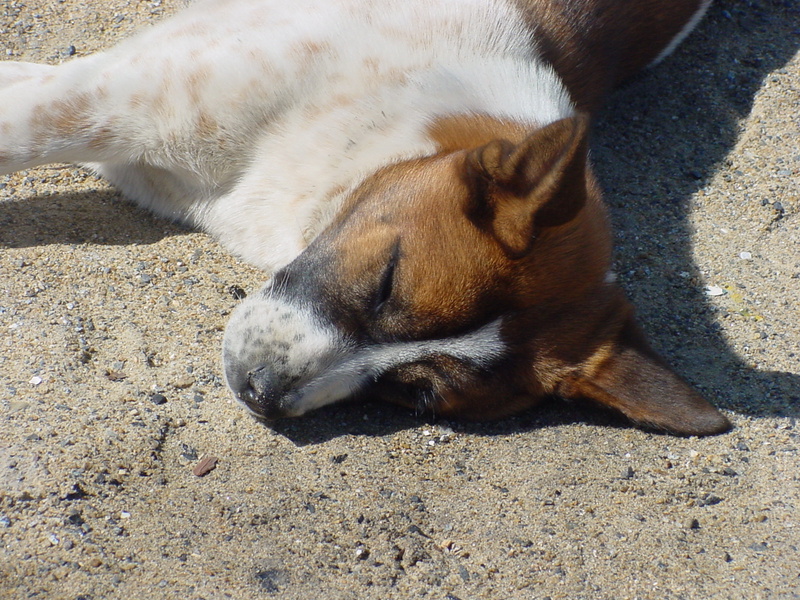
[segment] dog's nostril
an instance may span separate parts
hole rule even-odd
[[[258,406],[259,412],[274,409],[279,402],[280,392],[276,377],[273,371],[267,366],[263,366],[248,372],[246,386],[241,395],[242,400],[252,406]]]
[[[281,390],[278,384],[278,379],[272,370],[268,366],[263,366],[248,372],[245,384],[239,394],[239,398],[249,407],[263,419],[272,420],[283,418],[285,414],[281,406]]]
[[[274,377],[270,369],[269,370],[265,365],[249,372],[247,381],[249,386],[248,391],[259,397],[271,396],[270,392],[274,391]]]

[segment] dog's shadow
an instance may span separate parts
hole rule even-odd
[[[597,122],[592,148],[593,162],[612,212],[617,237],[617,265],[622,283],[639,310],[639,316],[656,347],[717,406],[750,416],[800,416],[800,374],[753,370],[729,347],[701,288],[676,278],[697,273],[690,250],[689,202],[736,144],[739,120],[747,115],[764,78],[787,63],[800,48],[800,15],[794,0],[724,1],[715,2],[699,29],[668,60],[615,94]],[[105,189],[94,193],[79,193],[0,204],[0,245],[15,248],[48,244],[97,243],[110,244],[153,243],[166,236],[186,233],[182,228],[150,216],[134,206],[117,202],[114,193]],[[300,445],[318,443],[343,434],[379,436],[420,425],[421,418],[403,409],[367,403],[330,407],[302,418],[271,425],[275,430]],[[622,420],[602,410],[587,410],[585,406],[551,402],[517,417],[491,424],[457,424],[462,430],[494,435],[579,421],[608,426],[626,426]]]
[[[380,437],[423,426],[482,436],[504,436],[540,428],[583,423],[592,426],[619,428],[629,428],[630,424],[624,417],[612,411],[578,402],[566,403],[557,399],[549,399],[535,408],[506,419],[484,422],[442,419],[430,414],[417,414],[406,408],[373,401],[356,401],[324,407],[300,418],[286,419],[266,424],[272,430],[298,446],[317,445],[345,435],[372,437]]]
[[[800,49],[800,14],[795,0],[729,1],[715,3],[701,26],[673,56],[615,94],[598,121],[592,148],[595,167],[612,213],[615,228],[618,272],[653,343],[681,373],[717,406],[750,416],[800,416],[800,373],[754,370],[727,344],[702,287],[691,253],[692,237],[689,215],[691,198],[719,168],[739,138],[739,121],[751,112],[754,96],[770,73],[785,66]],[[772,198],[763,206],[761,197],[749,200],[766,212],[773,213]]]
[[[57,193],[47,196],[39,196],[18,201],[0,202],[0,248],[22,248],[46,245],[72,245],[89,243],[107,245],[152,244],[166,237],[188,233],[190,231],[177,224],[161,219],[129,202],[120,198],[118,193],[99,184],[99,189],[80,192]],[[51,167],[50,172],[56,173],[59,169]],[[12,198],[23,194],[11,193]]]

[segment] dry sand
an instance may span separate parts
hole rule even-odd
[[[592,151],[618,230],[618,271],[656,345],[686,377],[729,414],[736,426],[732,433],[708,439],[682,439],[640,431],[604,412],[558,402],[503,422],[479,425],[425,420],[402,410],[372,404],[335,407],[270,429],[255,422],[233,403],[220,378],[219,351],[223,327],[236,302],[228,288],[256,289],[264,276],[230,257],[208,237],[162,222],[126,204],[103,182],[76,168],[47,167],[0,179],[0,597],[63,599],[147,598],[446,599],[799,598],[800,594],[800,322],[800,8],[795,0],[719,1],[697,33],[671,59],[616,94],[597,128]],[[178,1],[0,1],[0,52],[3,58],[58,62],[108,46],[121,36],[178,8]],[[191,469],[204,454],[220,458],[215,470],[200,478]]]

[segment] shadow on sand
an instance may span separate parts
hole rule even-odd
[[[718,406],[751,416],[800,416],[800,374],[760,371],[748,367],[726,343],[703,291],[681,279],[679,273],[697,274],[698,270],[692,260],[689,215],[691,196],[704,186],[735,145],[739,134],[739,121],[751,112],[754,97],[766,76],[785,65],[800,49],[800,12],[795,0],[717,1],[699,30],[667,61],[616,93],[599,120],[593,146],[594,163],[611,210],[617,236],[617,260],[622,282],[639,311],[640,318],[655,345],[685,377]]]

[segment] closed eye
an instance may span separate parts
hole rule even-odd
[[[373,312],[376,316],[381,312],[391,297],[393,292],[396,267],[399,259],[400,249],[399,240],[393,248],[391,256],[384,269],[375,297],[373,305]]]

